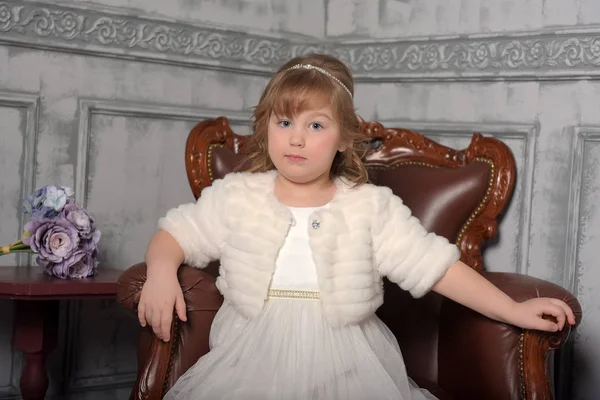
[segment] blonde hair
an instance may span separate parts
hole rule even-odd
[[[367,183],[368,175],[362,157],[365,147],[366,135],[361,132],[359,120],[354,109],[352,96],[348,92],[354,93],[354,85],[351,70],[335,57],[319,54],[310,54],[292,59],[282,66],[267,85],[253,113],[252,133],[248,143],[248,158],[243,162],[249,172],[265,172],[276,168],[268,155],[267,134],[269,120],[272,114],[290,117],[315,106],[323,104],[324,99],[331,106],[334,119],[339,124],[341,142],[348,146],[346,150],[335,155],[331,168],[330,177],[342,177],[357,186]],[[312,69],[299,68],[289,69],[299,64],[307,64],[325,70],[328,74]]]

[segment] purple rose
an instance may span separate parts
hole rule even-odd
[[[79,261],[68,268],[68,273],[69,277],[74,278],[83,278],[95,275],[98,262],[95,257],[95,254],[85,254],[85,256]]]
[[[75,278],[83,278],[95,275],[96,269],[98,263],[96,260],[97,252],[89,253],[78,251],[74,255],[63,261],[58,263],[50,263],[38,257],[37,261],[39,265],[45,267],[46,274],[47,273],[62,279]]]
[[[80,243],[78,231],[74,225],[65,219],[51,219],[31,220],[25,225],[22,240],[24,244],[30,246],[33,251],[39,254],[42,259],[54,263],[58,263],[71,256]]]
[[[89,239],[84,239],[80,240],[80,243],[79,248],[84,252],[90,254],[96,253],[98,248],[98,244],[101,236],[101,234],[99,230],[94,230],[94,231],[91,238]]]
[[[74,200],[69,199],[63,209],[61,214],[64,215],[64,218],[73,224],[77,229],[82,239],[91,239],[94,234],[95,230],[95,222],[92,216],[83,208],[77,206]]]
[[[63,279],[72,278],[82,278],[94,275],[98,263],[96,260],[98,253],[98,244],[100,237],[100,233],[97,229],[93,234],[91,239],[84,239],[80,240],[78,248],[75,249],[70,256],[59,262],[52,262],[42,257],[38,257],[36,261],[40,266],[45,267],[45,272],[52,275]]]

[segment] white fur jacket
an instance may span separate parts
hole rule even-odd
[[[459,249],[445,238],[426,231],[403,203],[389,188],[366,184],[353,189],[341,179],[336,179],[337,191],[329,206],[314,213],[310,221],[319,220],[318,229],[309,228],[309,242],[317,269],[317,276],[323,312],[329,323],[335,326],[357,323],[372,314],[383,302],[382,276],[386,276],[416,298],[427,293],[459,257]],[[263,173],[231,173],[204,189],[197,203],[185,204],[170,210],[159,222],[159,228],[168,232],[177,240],[184,252],[186,264],[202,268],[211,261],[221,259],[220,275],[217,279],[217,287],[224,297],[249,319],[261,313],[266,300],[278,253],[286,238],[292,216],[288,208],[279,202],[274,195],[274,183],[277,171]]]

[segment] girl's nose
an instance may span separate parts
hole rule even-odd
[[[305,143],[304,135],[300,132],[295,132],[291,134],[290,139],[290,145],[294,147],[304,147]]]

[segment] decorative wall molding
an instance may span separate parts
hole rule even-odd
[[[38,117],[40,99],[39,95],[25,92],[17,92],[0,90],[0,107],[20,108],[25,110],[26,116],[26,122],[24,139],[23,144],[23,158],[20,167],[22,171],[21,180],[20,198],[24,198],[34,190],[35,182],[35,173],[37,164],[36,159],[36,151],[38,124]],[[22,215],[19,225],[19,232],[15,232],[16,238],[20,237],[26,219]],[[30,257],[18,257],[18,262],[19,266],[27,262]],[[23,253],[18,256],[23,256]]]
[[[113,389],[127,387],[132,387],[137,375],[135,371],[110,374],[99,373],[82,376],[80,367],[77,362],[77,356],[86,342],[81,338],[80,329],[82,318],[83,300],[69,301],[66,308],[67,322],[65,330],[66,335],[65,346],[65,361],[64,370],[65,384],[64,390],[73,398],[77,398],[76,393],[86,392],[91,390],[96,391],[107,389]],[[114,300],[109,300],[105,299],[97,301],[114,304],[114,309],[119,309],[120,305]]]
[[[62,5],[54,5],[18,0],[0,0],[0,43],[26,47],[185,66],[199,67],[259,75],[270,75],[284,62],[294,56],[316,51],[336,55],[352,68],[358,81],[432,81],[539,80],[600,79],[600,26],[521,32],[426,37],[397,40],[365,40],[332,39],[320,40],[299,35],[274,36],[263,33],[249,33],[243,27],[236,30],[204,26],[199,28],[197,23],[160,19],[155,16],[142,16],[88,5],[84,8]]]
[[[585,146],[591,142],[600,142],[600,126],[578,126],[565,128],[567,132],[573,136],[573,142],[571,156],[571,175],[569,193],[565,250],[565,257],[562,286],[573,294],[576,299],[579,295],[577,269],[579,258],[580,228],[581,214],[580,210],[581,202],[581,194],[585,170],[585,159],[584,154]],[[574,333],[575,339],[567,342],[562,351],[564,360],[563,367],[557,374],[561,382],[571,382],[573,378],[571,367],[573,363],[574,343],[579,343],[580,331]],[[563,383],[561,393],[557,394],[565,399],[570,385]]]
[[[400,127],[417,131],[427,136],[440,137],[455,137],[471,139],[473,133],[477,132],[495,137],[501,140],[512,139],[518,139],[524,142],[523,176],[517,176],[517,183],[520,187],[522,195],[522,205],[519,213],[520,239],[516,257],[517,261],[514,272],[527,274],[529,262],[529,244],[532,208],[532,193],[534,174],[534,164],[539,126],[505,123],[487,123],[415,121],[399,119],[380,119],[379,121],[386,127]]]
[[[205,28],[189,23],[172,22],[128,14],[116,14],[103,9],[83,8],[11,0],[0,2],[0,43],[15,44],[30,47],[146,61],[248,72],[258,74],[269,74],[280,64],[291,56],[293,47],[288,40],[265,35],[249,35],[243,32],[212,28]]]
[[[22,172],[20,186],[20,197],[23,198],[34,190],[36,163],[35,151],[37,140],[39,101],[39,96],[35,94],[23,92],[4,91],[0,90],[0,107],[4,107],[24,109],[26,114],[25,132],[23,144],[23,156],[20,168]],[[11,346],[11,353],[2,359],[11,360],[10,375],[12,383],[0,387],[0,396],[7,399],[12,398],[18,394],[19,390],[17,385],[20,374],[20,367],[22,364],[22,353],[16,352]],[[17,261],[18,266],[25,265],[30,261],[30,257],[25,254],[18,254]],[[24,215],[22,216],[19,223],[18,232],[15,232],[15,237],[20,238],[25,221]]]
[[[572,147],[571,162],[571,177],[569,190],[568,215],[565,250],[565,265],[563,279],[563,286],[577,297],[578,293],[577,281],[576,277],[577,273],[578,253],[579,242],[581,193],[585,169],[584,171],[585,161],[584,152],[586,144],[590,142],[600,142],[600,126],[592,127],[582,127],[571,128],[574,134],[574,142]]]
[[[77,203],[87,207],[87,180],[89,164],[89,151],[92,117],[98,115],[127,116],[137,118],[164,119],[199,122],[206,119],[227,116],[232,125],[247,125],[250,120],[250,113],[229,110],[187,107],[148,103],[140,103],[116,100],[89,99],[81,98],[78,105],[79,115],[78,148],[74,189]],[[85,390],[130,386],[135,380],[136,372],[126,372],[120,374],[98,375],[78,377],[76,373],[67,373],[71,378],[68,384],[68,389],[71,394]],[[69,324],[67,345],[67,370],[75,372],[79,369],[75,359],[80,345],[79,326],[81,319],[81,302],[71,302],[69,309]]]
[[[150,103],[140,103],[115,100],[85,99],[81,98],[79,102],[79,116],[78,147],[75,182],[75,194],[77,203],[86,208],[87,202],[87,187],[89,144],[91,132],[91,119],[93,115],[104,115],[127,116],[140,118],[181,120],[199,122],[206,119],[226,116],[232,125],[236,124],[240,125],[249,124],[251,113],[229,110],[165,105]]]

